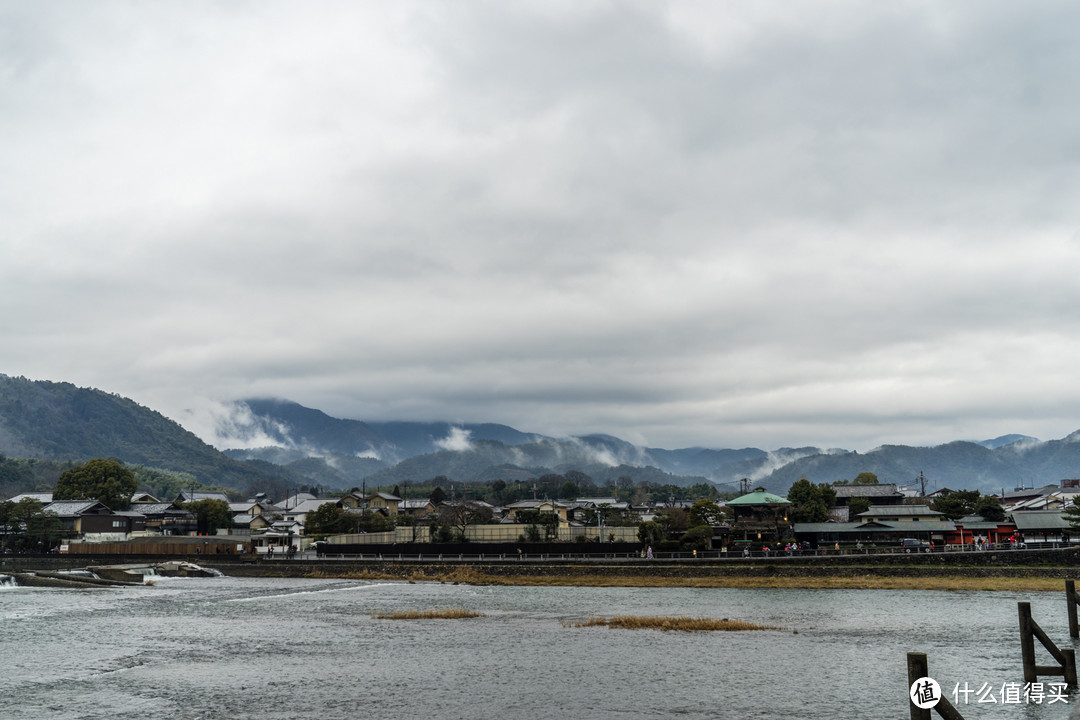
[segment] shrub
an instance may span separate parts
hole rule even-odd
[[[711,543],[713,532],[712,526],[694,526],[684,534],[681,541],[682,546],[687,549],[695,549],[706,550],[711,548]]]

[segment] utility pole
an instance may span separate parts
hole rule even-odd
[[[925,493],[926,484],[926,480],[922,471],[920,471],[920,476],[916,479],[920,482],[921,492],[921,496],[925,498],[926,492]]]

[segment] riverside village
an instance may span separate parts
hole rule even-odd
[[[499,504],[508,487],[500,481],[484,486],[438,486],[418,498],[414,488],[359,489],[321,498],[299,488],[277,498],[260,494],[243,500],[223,490],[185,490],[165,499],[136,489],[127,496],[71,498],[71,491],[22,493],[0,503],[0,540],[4,554],[254,556],[272,559],[354,555],[509,554],[600,553],[641,558],[741,558],[888,553],[946,553],[1063,547],[1080,538],[1080,479],[1061,479],[1045,485],[988,495],[976,491],[941,489],[925,494],[920,487],[881,483],[868,472],[849,482],[816,485],[802,478],[782,497],[744,481],[743,492],[723,497],[712,488],[613,487],[610,496],[579,497],[574,479],[547,484],[567,492],[557,497],[531,497]]]

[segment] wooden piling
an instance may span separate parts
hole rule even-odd
[[[1037,673],[1035,667],[1035,651],[1031,628],[1031,614],[1030,603],[1019,601],[1018,606],[1020,634],[1024,681],[1028,683],[1037,682]]]
[[[927,662],[927,657],[925,653],[908,652],[907,657],[908,679],[908,688],[919,679],[928,675]],[[931,713],[930,709],[924,709],[917,707],[913,701],[909,698],[909,702],[910,720],[931,720]]]
[[[925,653],[908,652],[907,656],[908,676],[908,688],[922,677],[929,677],[927,657]],[[938,715],[946,720],[964,720],[962,716],[946,697],[942,695],[937,704],[933,709]],[[909,706],[910,720],[931,720],[931,708],[923,709],[916,706],[909,696]]]
[[[1077,608],[1077,597],[1075,587],[1075,582],[1072,580],[1067,580],[1065,584],[1066,588],[1067,605],[1069,628],[1070,637],[1075,639],[1080,637],[1080,625],[1078,625]]]

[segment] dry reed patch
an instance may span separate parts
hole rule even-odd
[[[431,610],[404,610],[389,612],[378,612],[371,614],[374,619],[406,620],[427,619],[461,619],[482,617],[484,613],[460,608],[444,608]]]
[[[571,627],[596,627],[601,626],[622,629],[655,629],[664,631],[701,632],[729,631],[778,630],[782,628],[726,618],[720,619],[680,616],[629,616],[623,615],[609,618],[591,617],[583,622],[562,624]]]

